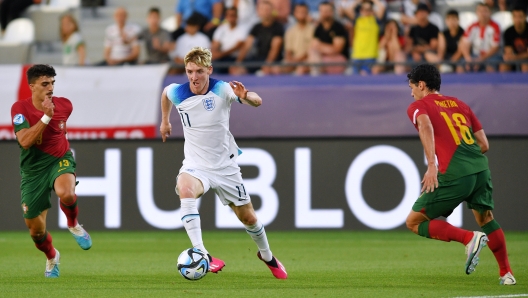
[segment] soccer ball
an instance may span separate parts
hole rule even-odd
[[[206,275],[209,270],[209,259],[207,255],[200,250],[196,248],[190,248],[185,250],[179,255],[177,263],[178,272],[185,278],[189,280],[198,280],[202,278]]]

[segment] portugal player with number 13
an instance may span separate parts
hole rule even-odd
[[[72,104],[68,99],[61,97],[54,97],[53,93],[56,74],[54,68],[48,65],[38,64],[27,69],[27,77],[32,96],[14,103],[11,110],[14,131],[21,150],[20,160],[21,176],[21,205],[25,222],[36,247],[44,253],[47,258],[45,276],[50,278],[59,277],[59,267],[60,253],[53,247],[51,234],[46,231],[46,219],[47,211],[51,206],[51,190],[55,190],[60,200],[60,207],[66,216],[68,228],[81,248],[87,251],[92,245],[92,240],[88,234],[77,221],[78,210],[75,189],[76,184],[75,175],[76,164],[71,151],[66,136],[66,122],[73,109]]]
[[[439,94],[441,81],[440,73],[434,65],[424,64],[414,68],[408,75],[411,94],[416,101],[411,104],[406,112],[417,129],[425,151],[428,167],[423,179],[422,193],[413,206],[406,222],[408,229],[421,236],[449,242],[451,240],[465,244],[467,257],[465,267],[466,274],[472,273],[478,263],[481,250],[487,243],[499,264],[500,284],[515,286],[516,282],[509,265],[504,234],[500,226],[494,218],[491,211],[494,207],[491,178],[487,158],[484,154],[489,148],[488,141],[480,122],[468,105],[456,98]],[[473,213],[477,222],[484,232],[477,231],[473,232],[455,227],[444,221],[435,219],[441,216],[448,217],[457,206],[465,201]]]

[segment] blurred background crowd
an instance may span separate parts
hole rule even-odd
[[[292,74],[297,75],[341,74],[369,75],[389,72],[399,74],[405,73],[412,65],[426,61],[437,65],[442,72],[486,72],[528,71],[528,0],[269,0],[165,0],[149,1],[126,0],[0,0],[1,37],[0,42],[0,64],[43,63],[70,65],[114,66],[132,64],[170,63],[170,74],[184,73],[183,57],[194,45],[212,49],[215,73],[238,75],[252,73],[258,75]]]

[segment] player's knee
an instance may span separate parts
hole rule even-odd
[[[43,236],[44,237],[46,231],[41,229],[30,229],[30,234],[31,238],[35,241],[41,240]]]
[[[68,204],[68,203],[72,203],[75,197],[75,193],[74,190],[70,189],[66,189],[64,190],[56,191],[57,196],[59,197],[61,202]]]
[[[245,225],[252,225],[256,224],[257,220],[257,218],[254,214],[248,213],[249,214],[245,214],[240,217],[241,222]]]
[[[181,185],[178,184],[176,187],[177,187],[180,198],[196,198],[196,192],[194,188],[190,186],[185,184]]]

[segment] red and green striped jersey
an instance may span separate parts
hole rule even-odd
[[[474,133],[482,129],[482,125],[469,106],[457,98],[445,96],[438,94],[430,94],[421,99],[414,102],[408,107],[407,113],[410,119],[418,131],[417,120],[418,116],[423,114],[428,115],[432,124],[434,132],[435,152],[438,162],[439,180],[444,181],[449,181],[488,169],[488,161],[486,156],[481,153],[481,147],[477,144]]]
[[[55,107],[54,114],[47,126],[37,140],[34,145],[27,149],[21,147],[20,166],[22,175],[28,174],[29,175],[38,173],[45,169],[62,157],[69,151],[69,143],[66,137],[66,123],[73,109],[72,103],[67,98],[59,97],[51,97]],[[43,116],[44,112],[36,109],[30,97],[16,102],[12,105],[11,114],[15,133],[24,128],[29,128],[37,123]]]

